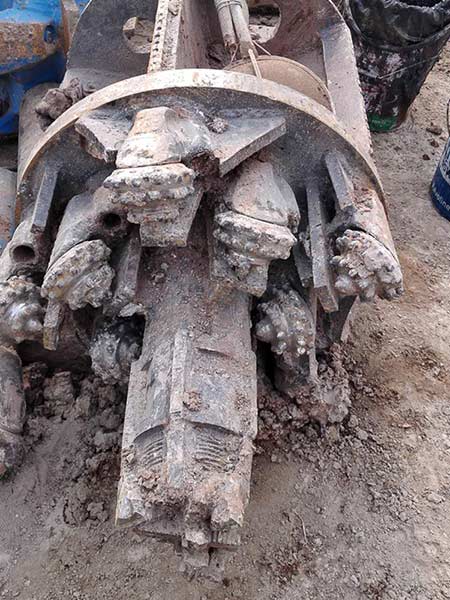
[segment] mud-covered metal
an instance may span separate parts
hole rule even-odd
[[[30,143],[26,136],[20,153],[18,197],[24,230],[33,232],[31,251],[21,263],[13,249],[24,245],[19,228],[0,259],[0,276],[6,286],[12,277],[34,277],[45,312],[38,345],[31,346],[38,357],[44,347],[47,362],[57,365],[71,332],[75,330],[81,361],[87,356],[95,373],[128,389],[116,522],[175,544],[181,551],[186,572],[215,574],[228,550],[237,550],[249,496],[252,459],[257,420],[257,364],[267,367],[275,386],[289,398],[306,398],[312,416],[321,426],[344,419],[348,409],[348,386],[335,384],[317,368],[319,354],[344,336],[346,322],[358,298],[393,297],[402,292],[401,274],[388,224],[382,189],[372,158],[368,131],[349,32],[331,1],[279,2],[285,17],[267,49],[302,65],[280,83],[274,66],[256,56],[258,46],[250,42],[243,5],[222,28],[214,0],[174,0],[167,2],[91,0],[75,32],[63,91],[75,78],[82,88],[94,90],[71,106]],[[154,21],[154,36],[149,55],[131,53],[122,36],[123,23],[138,15]],[[104,21],[88,57],[82,42],[95,32],[102,15]],[[232,22],[236,48],[221,36]],[[32,98],[40,113],[46,89]]]
[[[14,232],[15,226],[15,203],[17,182],[15,173],[7,169],[0,167],[0,252],[2,251]]]

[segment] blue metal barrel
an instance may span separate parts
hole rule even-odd
[[[450,137],[449,137],[442,156],[433,179],[431,187],[431,195],[432,201],[439,213],[447,219],[450,220]],[[449,133],[450,136],[450,100],[447,109],[447,118]]]

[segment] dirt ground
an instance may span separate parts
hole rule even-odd
[[[449,50],[428,80],[407,124],[395,133],[374,138],[375,155],[388,196],[392,226],[405,275],[406,293],[402,301],[362,306],[347,351],[352,380],[353,404],[350,421],[340,429],[333,428],[320,438],[313,427],[290,436],[288,453],[280,449],[260,450],[254,464],[252,494],[241,551],[234,556],[222,584],[189,582],[177,573],[177,560],[171,547],[137,538],[133,533],[115,530],[113,520],[117,477],[119,432],[124,402],[111,388],[92,389],[89,383],[71,382],[65,375],[43,385],[45,374],[37,369],[27,375],[33,408],[27,429],[28,453],[22,472],[0,484],[0,598],[27,600],[169,600],[313,600],[363,599],[434,600],[450,598],[450,314],[450,224],[436,214],[429,200],[428,187],[446,139],[445,111],[450,92],[450,54]],[[443,128],[442,136],[427,132],[432,123]]]

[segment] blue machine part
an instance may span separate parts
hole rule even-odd
[[[9,136],[17,133],[20,106],[23,96],[28,89],[45,82],[60,82],[64,76],[65,60],[63,45],[63,33],[61,0],[0,0],[0,136]],[[87,2],[84,0],[75,0],[81,13]]]

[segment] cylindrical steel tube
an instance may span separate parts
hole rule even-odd
[[[237,49],[237,42],[233,22],[229,0],[214,0],[222,33],[224,44],[226,48],[233,52]]]
[[[239,0],[233,0],[230,4],[232,18],[241,55],[243,58],[248,56],[249,50],[254,49],[249,27],[244,14],[242,4]]]

